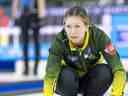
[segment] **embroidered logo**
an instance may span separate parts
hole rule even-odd
[[[104,50],[104,51],[110,55],[112,55],[112,56],[116,54],[116,50],[112,44],[111,42],[107,44]]]

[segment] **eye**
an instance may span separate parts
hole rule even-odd
[[[71,26],[70,25],[66,25],[67,28],[71,28]]]
[[[88,23],[87,22],[83,23],[86,25],[84,26],[88,26]]]
[[[80,28],[80,25],[75,25],[75,28]]]

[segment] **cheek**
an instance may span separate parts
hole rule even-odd
[[[79,35],[79,38],[82,38],[80,39],[84,38],[85,30],[83,33],[82,31]]]
[[[79,30],[79,31],[82,36],[83,34],[84,36],[85,32],[87,32],[87,28],[84,27]]]
[[[65,28],[66,33],[69,34],[71,30],[69,28]]]
[[[89,31],[88,30],[88,27],[84,27],[83,30],[85,32]]]
[[[82,27],[82,29],[85,33],[86,32],[89,30],[89,25],[84,25],[86,26]]]

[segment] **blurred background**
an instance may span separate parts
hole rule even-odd
[[[121,59],[123,63],[124,68],[128,73],[128,0],[0,0],[0,94],[1,96],[5,95],[9,96],[13,95],[20,96],[42,96],[43,88],[43,78],[45,74],[45,68],[47,60],[48,54],[48,48],[50,47],[51,43],[51,42],[57,33],[60,32],[63,27],[63,17],[65,10],[75,5],[79,5],[83,7],[87,10],[89,15],[91,18],[92,22],[98,26],[100,28],[105,31],[112,40],[113,43],[116,47],[121,57]],[[29,31],[29,50],[28,54],[29,60],[29,74],[27,75],[23,74],[24,66],[25,68],[23,61],[24,58],[22,50],[23,45],[22,44],[22,38],[21,40],[22,34],[23,36],[21,28],[23,24],[20,23],[25,19],[21,19],[21,16],[24,15],[28,14],[28,8],[31,13],[36,13],[37,15],[38,20],[36,19],[31,25]],[[33,37],[31,33],[32,29],[34,25],[39,25],[39,27],[37,26],[39,30],[39,37],[38,35],[39,42],[40,54],[39,58],[40,58],[37,70],[37,75],[33,74],[34,60],[35,62],[34,44]],[[124,96],[128,96],[128,92],[126,91]],[[30,19],[29,23],[32,20]]]

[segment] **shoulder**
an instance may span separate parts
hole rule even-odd
[[[91,27],[90,25],[90,30],[92,34],[97,35],[105,34],[105,32],[98,27],[99,26],[93,25]]]
[[[66,32],[63,30],[61,31],[57,34],[56,35],[54,39],[52,41],[52,46],[55,46],[56,48],[56,44],[58,46],[62,46],[62,43],[65,43],[62,41],[65,41],[67,39]]]
[[[62,53],[63,52],[62,48],[63,50],[63,43],[65,42],[63,42],[65,39],[66,38],[64,34],[65,34],[64,31],[62,31],[58,33],[53,40],[51,46],[49,50],[51,53],[58,54]]]
[[[64,30],[63,28],[63,30],[59,32],[56,36],[54,40],[58,41],[62,41],[66,39],[67,39],[66,32]]]
[[[106,45],[107,44],[112,41],[110,39],[105,32],[96,26],[91,26],[90,31],[91,37],[93,41],[98,49],[104,49],[104,48]]]
[[[108,38],[110,39],[108,35],[101,29],[97,26],[96,25],[92,25],[90,28],[90,33],[93,38],[97,40],[101,39]]]

